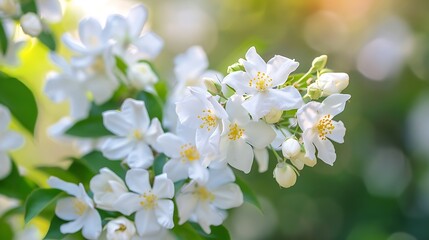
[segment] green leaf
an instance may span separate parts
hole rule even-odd
[[[25,223],[27,223],[32,219],[38,215],[45,209],[55,203],[60,196],[64,194],[65,193],[60,190],[54,189],[36,189],[29,195],[25,203],[25,212],[24,217]]]
[[[81,159],[78,159],[72,158],[73,161],[71,165],[69,166],[68,171],[72,174],[77,178],[78,178],[79,182],[83,183],[85,187],[88,187],[88,185],[91,179],[94,175],[94,174],[93,170],[92,172],[88,165],[84,163]]]
[[[124,177],[126,172],[126,171],[121,165],[121,161],[114,160],[110,160],[104,157],[101,152],[97,151],[94,151],[86,155],[81,158],[81,162],[87,166],[93,173],[94,174],[98,174],[100,169],[106,167],[114,172],[119,175],[117,176]]]
[[[35,1],[36,0],[19,0],[20,4],[22,13],[25,13],[23,14],[30,12],[35,13],[37,14],[38,12],[37,5]]]
[[[54,176],[60,178],[65,181],[69,182],[73,182],[75,183],[79,182],[78,178],[69,172],[69,171],[59,167],[47,167],[43,166],[41,167],[37,167],[37,169],[44,173],[45,173],[50,176]]]
[[[31,193],[34,188],[34,184],[30,183],[29,181],[19,174],[17,167],[13,161],[12,162],[12,166],[11,173],[6,178],[1,180],[0,183],[0,194],[2,194],[6,196],[19,199],[24,201],[28,195],[29,194]]]
[[[33,134],[34,132],[36,122],[38,113],[36,102],[32,92],[22,82],[15,78],[9,76],[4,73],[0,72],[0,103],[8,107],[13,116],[20,122],[23,127]]]
[[[204,239],[192,226],[192,225],[187,222],[182,225],[180,225],[176,224],[174,228],[172,229],[172,233],[175,235],[177,240],[190,240],[188,239],[197,240],[204,240]]]
[[[261,212],[262,210],[261,206],[256,196],[248,185],[241,179],[237,176],[236,177],[236,184],[238,184],[241,189],[243,193],[244,199],[244,201],[256,206]]]
[[[120,70],[120,72],[126,76],[127,76],[127,71],[128,67],[126,63],[121,57],[117,56],[115,56],[116,67]]]
[[[229,232],[223,225],[215,226],[210,226],[211,232],[210,234],[205,233],[199,224],[190,222],[191,226],[205,239],[210,240],[231,240]]]
[[[158,81],[154,86],[155,89],[158,95],[162,101],[163,102],[165,103],[167,98],[168,91],[168,87],[166,82],[164,81]]]
[[[162,154],[160,154],[154,159],[153,168],[155,175],[157,175],[162,174],[164,165],[167,161],[167,159],[166,155]]]
[[[4,28],[3,22],[0,18],[0,45],[1,51],[3,55],[6,55],[8,48],[8,43],[9,45],[8,38],[6,32],[6,30]]]
[[[13,240],[14,238],[14,233],[11,227],[4,219],[0,219],[0,231],[1,239],[4,240]]]
[[[56,216],[54,216],[50,222],[51,222],[49,229],[45,237],[43,238],[46,240],[55,240],[62,239],[66,236],[60,232],[60,226],[65,223],[67,222],[61,219]]]
[[[56,42],[55,38],[52,33],[47,31],[42,31],[44,32],[41,32],[37,38],[38,38],[41,43],[42,43],[52,51],[56,51]]]
[[[100,114],[96,116],[90,116],[87,118],[77,122],[70,128],[66,131],[66,134],[79,137],[90,138],[100,137],[105,136],[112,135],[112,133],[105,128],[103,122],[103,118]]]
[[[157,96],[151,93],[145,91],[141,91],[137,96],[136,99],[144,101],[149,115],[151,119],[156,118],[161,122],[162,122],[163,105],[161,99]]]

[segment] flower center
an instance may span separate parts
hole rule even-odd
[[[326,115],[320,119],[316,126],[319,136],[320,139],[325,140],[326,140],[326,136],[327,134],[331,134],[335,127],[334,126],[332,122],[331,115],[329,114],[327,115]]]
[[[243,136],[244,131],[245,130],[241,128],[235,123],[229,125],[229,129],[228,138],[231,140],[237,140]]]
[[[143,138],[143,133],[142,135],[141,131],[137,130],[134,130],[133,134],[133,138],[137,139],[138,140],[142,140]]]
[[[204,187],[202,186],[198,186],[196,190],[196,194],[197,194],[199,199],[203,201],[213,201],[215,198],[214,194],[213,194]]]
[[[208,132],[209,131],[216,126],[217,122],[217,118],[214,114],[212,110],[208,109],[209,110],[203,110],[201,115],[196,116],[202,121],[200,128],[207,128]]]
[[[262,91],[261,92],[266,90],[272,86],[272,79],[270,76],[263,72],[260,72],[258,71],[256,76],[249,81],[249,87],[253,87],[254,86],[258,91]]]
[[[154,209],[157,205],[157,200],[158,200],[157,196],[151,193],[148,194],[146,193],[140,196],[145,200],[143,200],[140,203],[140,204],[143,208],[147,210],[152,209]]]
[[[119,224],[118,228],[114,231],[117,232],[124,232],[128,229],[127,228],[124,224]]]
[[[196,147],[196,146],[189,144],[185,144],[181,146],[180,156],[184,159],[186,159],[189,161],[193,161],[198,160],[200,159],[200,155]]]
[[[73,200],[73,204],[76,214],[80,216],[83,215],[86,210],[88,206],[83,202],[77,198]]]

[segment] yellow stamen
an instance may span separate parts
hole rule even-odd
[[[146,193],[140,196],[140,198],[141,196],[144,200],[140,202],[140,204],[143,208],[149,210],[147,209],[152,209],[156,207],[157,205],[157,203],[158,197],[151,193],[147,194]]]
[[[326,136],[327,134],[331,134],[335,127],[334,126],[332,122],[331,115],[329,114],[327,115],[326,115],[321,118],[316,126],[319,136],[320,139],[325,140],[326,140]]]
[[[189,144],[185,144],[181,146],[180,156],[181,156],[183,160],[193,161],[198,160],[200,159],[200,155],[196,147],[196,146]]]
[[[142,135],[141,131],[137,130],[134,130],[133,134],[133,138],[137,139],[138,140],[142,140],[143,139],[143,135]]]
[[[198,186],[195,192],[198,196],[199,199],[203,201],[213,201],[215,199],[215,195],[208,191],[207,188],[206,188],[202,186]]]
[[[251,87],[254,85],[257,90],[262,92],[265,91],[272,86],[272,79],[270,76],[263,72],[260,72],[258,71],[256,76],[249,81],[249,87]]]
[[[241,128],[235,123],[229,125],[229,129],[228,138],[231,140],[236,140],[240,139],[243,135],[244,131],[245,130]]]
[[[207,128],[208,132],[209,131],[217,125],[217,118],[214,114],[212,110],[208,109],[209,110],[204,110],[202,111],[202,115],[198,115],[197,118],[199,118],[202,122],[200,126],[200,128]]]
[[[74,199],[73,200],[73,206],[77,215],[83,215],[88,207],[85,203],[80,200],[76,198]]]
[[[119,224],[118,230],[117,228],[115,231],[116,232],[124,232],[128,229],[127,228],[124,224]]]

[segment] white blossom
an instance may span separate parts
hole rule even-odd
[[[38,11],[42,19],[45,19],[50,22],[54,23],[60,21],[62,17],[62,12],[61,5],[59,0],[36,0],[36,3]]]
[[[325,73],[320,75],[318,79],[307,88],[312,89],[316,89],[320,91],[321,91],[321,96],[324,97],[337,93],[340,93],[348,86],[349,82],[349,78],[348,74],[344,73]]]
[[[106,235],[105,239],[108,240],[136,240],[138,239],[135,226],[133,222],[124,217],[119,217],[108,222],[105,227]]]
[[[281,187],[288,188],[292,186],[296,183],[297,175],[295,171],[290,165],[283,163],[278,163],[273,173],[274,177],[275,178],[277,182]]]
[[[34,13],[30,12],[25,14],[20,18],[20,24],[23,31],[25,33],[33,37],[36,37],[41,33],[43,29],[42,24],[38,15]]]
[[[117,200],[120,195],[124,193],[128,192],[128,190],[124,183],[122,179],[109,169],[107,168],[101,168],[99,174],[93,177],[90,182],[90,188],[94,195],[94,201],[98,208],[109,211],[115,211],[114,207],[113,207]]]

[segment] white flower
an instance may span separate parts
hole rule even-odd
[[[82,235],[88,239],[97,239],[101,233],[102,227],[101,218],[94,206],[93,202],[86,192],[82,184],[77,185],[75,184],[69,183],[55,177],[50,177],[48,180],[48,184],[53,188],[60,189],[73,196],[74,197],[68,197],[58,200],[55,211],[56,215],[60,218],[69,222],[61,225],[60,230],[62,234],[74,233],[82,229]]]
[[[317,148],[318,152],[317,156],[323,161],[331,166],[335,162],[336,156],[335,150],[331,140],[342,144],[346,129],[341,121],[337,122],[331,119],[335,116],[343,111],[345,106],[346,101],[350,99],[350,95],[346,94],[332,94],[325,99],[322,103],[316,102],[309,102],[298,110],[297,114],[299,126],[303,131],[303,136],[302,134],[306,154],[305,156],[313,160],[316,159],[315,153]]]
[[[19,1],[13,0],[0,0],[0,15],[2,18],[11,17],[15,16],[21,13],[21,9],[20,6]]]
[[[16,66],[19,64],[18,53],[24,45],[26,43],[23,41],[17,41],[14,39],[15,35],[15,29],[16,29],[15,25],[16,25],[14,21],[10,19],[2,19],[3,28],[4,28],[6,35],[8,43],[8,47],[6,51],[6,54],[3,54],[0,50],[0,63],[4,65],[7,65]]]
[[[20,18],[20,24],[23,31],[25,33],[33,37],[37,37],[42,31],[43,30],[41,21],[40,20],[39,16],[34,13],[30,12],[25,14]]]
[[[144,62],[134,62],[136,63],[129,64],[128,67],[127,72],[127,76],[131,86],[137,89],[138,90],[146,90],[146,91],[154,93],[155,92],[154,85],[154,84],[158,82],[158,78],[157,76],[148,63]]]
[[[42,19],[45,19],[50,22],[57,22],[61,20],[62,16],[62,12],[61,5],[59,1],[60,0],[36,0],[37,8],[40,15]]]
[[[218,103],[214,97],[202,89],[194,87],[188,87],[190,95],[181,101],[176,103],[176,111],[181,124],[191,128],[196,129],[196,144],[199,149],[214,152],[218,150],[218,146],[222,129],[222,121],[228,117],[223,107]]]
[[[306,157],[304,152],[301,152],[301,145],[296,139],[291,137],[286,140],[282,145],[282,152],[284,157],[290,160],[295,167],[299,170],[302,170],[305,164],[306,165],[312,167],[317,163],[315,159],[311,159],[307,157]]]
[[[6,177],[10,174],[11,168],[12,166],[11,161],[7,153],[12,150],[16,149],[23,145],[24,141],[24,138],[16,132],[8,130],[9,125],[11,120],[11,116],[9,110],[1,105],[0,106],[0,167],[0,180]]]
[[[133,222],[124,217],[120,217],[115,219],[108,222],[105,227],[106,231],[106,240],[126,240],[137,239],[136,233],[136,229]]]
[[[168,179],[166,174],[162,174],[155,177],[153,187],[150,186],[149,177],[149,173],[143,169],[130,169],[126,175],[126,182],[129,188],[133,192],[125,193],[118,198],[115,208],[125,215],[129,215],[135,212],[135,222],[138,234],[141,236],[148,236],[159,233],[165,228],[170,229],[174,227],[173,219],[174,205],[172,200],[170,200],[174,195],[174,185],[172,181]]]
[[[349,82],[349,78],[348,74],[344,73],[324,73],[313,83],[308,87],[317,89],[321,91],[321,97],[325,96],[325,97],[336,93],[340,93],[348,86]]]
[[[207,181],[208,177],[208,172],[207,168],[203,166],[203,161],[209,157],[205,151],[201,151],[195,144],[195,130],[191,129],[187,130],[181,131],[181,134],[177,135],[170,133],[162,134],[157,140],[163,153],[171,159],[163,166],[163,172],[166,173],[169,178],[175,182],[189,177],[199,182]]]
[[[254,154],[252,146],[256,149],[264,149],[273,141],[276,135],[273,129],[269,125],[262,121],[252,121],[248,113],[242,106],[244,100],[242,96],[235,95],[230,98],[226,104],[226,111],[229,116],[228,122],[224,126],[223,133],[220,142],[220,151],[222,155],[222,159],[225,159],[231,166],[244,172],[249,174],[253,162]]]
[[[112,38],[116,41],[115,46],[117,51],[116,53],[122,56],[127,52],[137,59],[139,58],[152,59],[158,55],[163,46],[163,40],[157,35],[150,31],[146,31],[142,36],[141,34],[147,19],[147,11],[144,5],[140,4],[130,10],[129,14],[126,18],[119,15],[113,15],[108,18],[106,25],[111,38]]]
[[[210,225],[219,226],[226,217],[226,209],[234,208],[240,206],[243,202],[243,195],[238,185],[234,183],[235,177],[232,171],[228,166],[224,168],[216,169],[209,169],[210,175],[209,180],[205,183],[197,183],[195,180],[183,186],[176,198],[179,216],[179,224],[182,224],[188,220],[199,223],[203,230],[207,233],[211,233]]]
[[[109,211],[116,211],[113,207],[119,196],[124,193],[129,192],[125,185],[122,179],[117,176],[114,172],[107,168],[101,168],[99,174],[93,177],[90,182],[90,188],[94,195],[94,202],[96,203],[98,208]]]
[[[242,95],[246,94],[250,97],[243,103],[243,107],[249,112],[255,121],[269,113],[272,109],[279,110],[287,110],[299,108],[303,103],[302,98],[298,90],[293,87],[287,87],[280,89],[277,87],[285,83],[289,75],[292,71],[296,70],[299,64],[293,60],[285,57],[276,55],[266,63],[257,53],[254,47],[251,47],[246,54],[246,60],[242,62],[247,72],[239,71],[233,72],[224,78],[224,82],[233,88],[237,94]]]
[[[132,168],[147,168],[152,165],[154,158],[152,151],[149,145],[156,149],[157,148],[156,141],[157,137],[163,133],[159,120],[155,117],[151,122],[144,102],[131,99],[126,99],[122,105],[120,111],[113,110],[104,112],[103,115],[103,121],[106,128],[117,136],[107,138],[102,147],[103,156],[113,160],[117,160],[125,158],[125,162]]]
[[[290,165],[283,163],[278,163],[273,173],[274,177],[275,178],[277,182],[281,187],[288,188],[292,186],[296,183],[297,175],[295,171]]]

